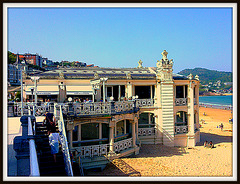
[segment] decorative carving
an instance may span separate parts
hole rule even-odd
[[[140,59],[138,62],[138,67],[136,68],[143,68],[142,63],[143,63]]]
[[[167,56],[168,52],[165,50],[161,53],[163,57],[162,59],[164,60],[167,60]]]
[[[132,79],[131,73],[129,71],[127,74],[127,79]]]
[[[99,78],[99,74],[97,73],[94,74],[94,79],[98,79]]]

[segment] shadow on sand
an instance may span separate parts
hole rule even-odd
[[[232,143],[232,136],[225,136],[214,134],[209,133],[201,132],[200,137],[200,142],[199,142],[195,145],[199,146],[203,145],[205,141],[209,141],[207,142],[211,141],[215,144],[224,143]]]
[[[139,177],[141,176],[140,172],[137,171],[123,160],[121,159],[117,159],[107,165],[105,169],[102,171],[99,169],[95,169],[85,170],[84,172],[86,177],[87,176],[134,176]],[[109,172],[110,171],[112,172]]]

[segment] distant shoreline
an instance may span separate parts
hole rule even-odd
[[[230,93],[226,93],[222,94],[214,94],[208,95],[210,94],[206,95],[198,95],[201,96],[232,96],[234,94]]]

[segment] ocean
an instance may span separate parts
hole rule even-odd
[[[206,105],[219,106],[231,107],[232,105],[232,95],[227,95],[229,96],[200,96],[199,98],[199,102],[200,106],[202,104]]]

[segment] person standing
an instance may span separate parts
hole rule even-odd
[[[60,137],[59,133],[56,132],[56,130],[51,130],[49,136],[49,144],[51,148],[51,154],[53,154],[54,161],[55,163],[57,162],[56,155],[59,151],[59,147]]]
[[[50,132],[55,132],[56,130],[56,120],[53,114],[53,113],[46,112],[44,122],[43,120],[43,125],[46,124],[48,133],[49,136]]]

